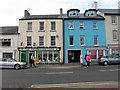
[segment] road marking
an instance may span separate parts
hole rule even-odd
[[[119,71],[120,69],[110,69],[106,70],[100,70],[100,72],[111,71]]]
[[[42,73],[38,73],[32,72],[34,73],[24,73],[27,74],[44,74],[48,75],[61,74],[73,74],[75,72],[50,72]]]

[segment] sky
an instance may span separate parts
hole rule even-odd
[[[98,8],[113,9],[118,9],[118,3],[120,0],[0,0],[0,27],[3,26],[18,26],[19,24],[19,19],[23,17],[24,15],[24,10],[28,10],[29,11],[31,15],[37,15],[54,14],[59,14],[60,12],[60,8],[64,9],[63,10],[63,13],[67,13],[67,10],[72,9],[79,9],[81,13],[84,13],[85,10],[90,9],[94,1],[97,1],[98,3]]]

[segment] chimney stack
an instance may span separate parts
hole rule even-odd
[[[60,9],[60,16],[64,15],[63,14],[63,11],[61,7]]]
[[[24,10],[24,17],[26,17],[30,16],[30,13],[26,10]]]
[[[93,10],[94,9],[98,9],[98,4],[95,0],[93,4],[92,5]]]

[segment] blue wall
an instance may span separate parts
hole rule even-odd
[[[82,50],[83,58],[84,56],[87,52],[85,48],[87,46],[94,46],[94,35],[98,35],[98,40],[99,46],[106,46],[106,38],[105,29],[105,25],[104,20],[76,20],[73,19],[69,20],[64,20],[64,32],[63,30],[64,36],[64,63],[68,63],[68,50],[72,49],[73,50]],[[85,37],[85,46],[80,46],[80,35],[84,35]],[[69,36],[72,35],[74,36],[74,46],[69,46]],[[71,30],[67,27],[69,27],[68,25],[69,21],[73,21],[74,25],[74,29]],[[93,21],[96,21],[97,23],[98,28],[97,30],[93,30]],[[83,21],[84,23],[84,30],[81,30],[80,27],[80,21]]]

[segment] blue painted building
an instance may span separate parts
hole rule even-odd
[[[77,9],[71,9],[67,11],[67,15],[64,15],[63,33],[64,43],[63,41],[64,47],[64,55],[63,57],[65,65],[67,63],[80,62],[80,55],[82,55],[82,59],[84,60],[85,54],[89,54],[91,57],[92,61],[95,61],[98,57],[102,55],[106,55],[106,42],[105,25],[105,20],[103,16],[97,15],[97,10],[93,9],[86,10],[83,15],[79,12],[81,11]]]

